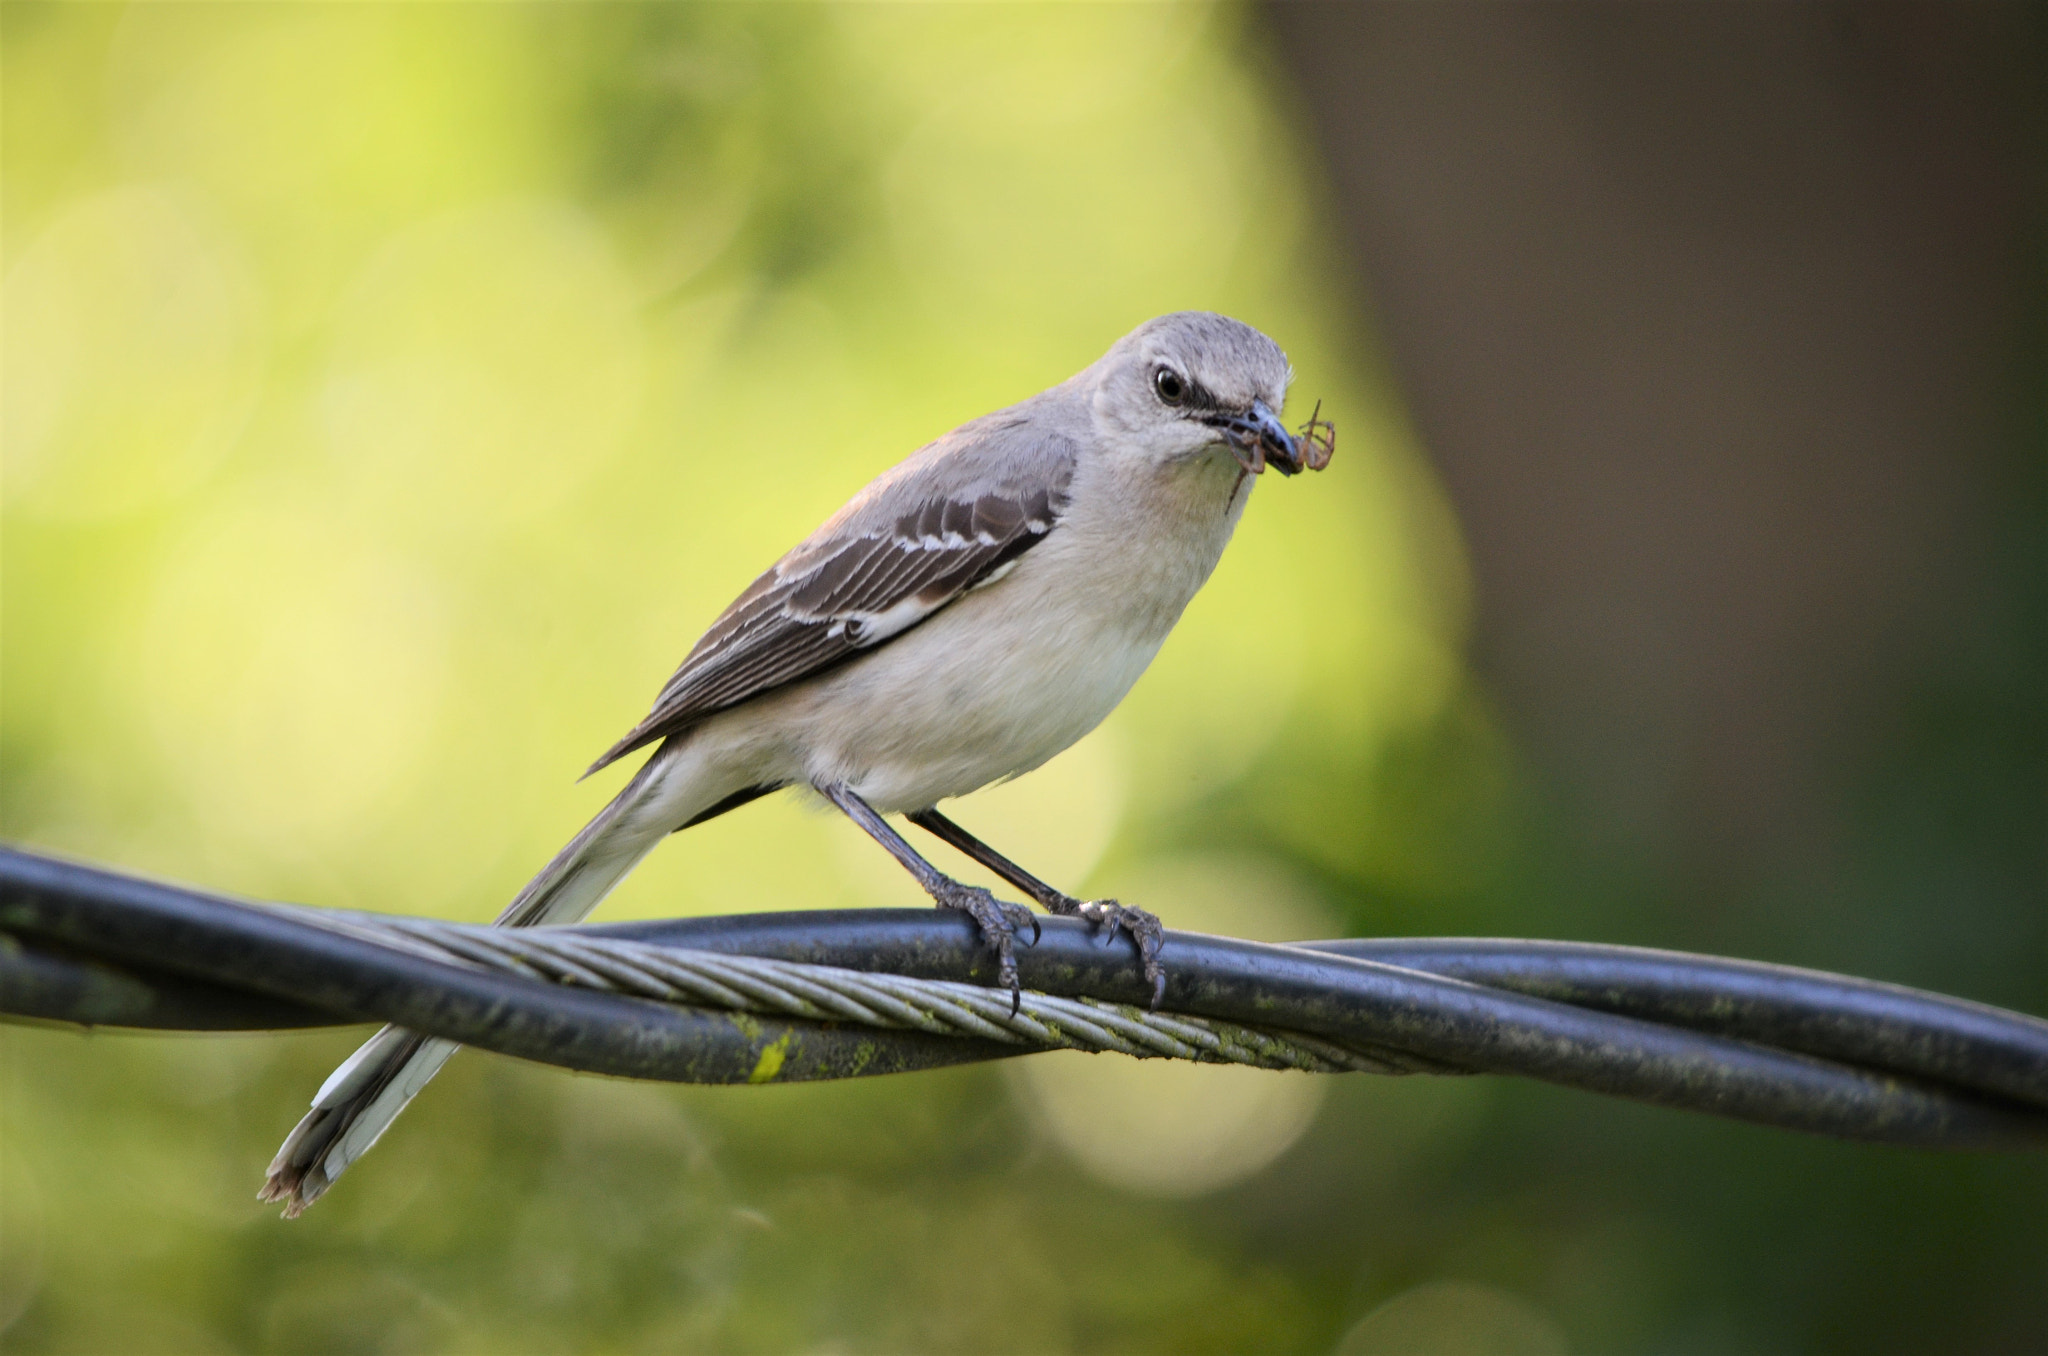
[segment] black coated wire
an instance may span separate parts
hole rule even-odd
[[[1169,931],[1166,1011],[1310,1034],[1355,1049],[1399,1052],[1424,1068],[1523,1075],[1589,1091],[1839,1137],[1953,1149],[2048,1144],[2048,1021],[1955,999],[1818,972],[1668,952],[1566,943],[1439,939],[1321,942],[1282,947]],[[0,1013],[73,1023],[218,1031],[381,1021],[564,1067],[680,1082],[791,1081],[909,1070],[1019,1053],[992,1042],[681,1007],[439,963],[327,929],[279,907],[251,905],[0,848]],[[994,963],[964,917],[938,910],[803,911],[581,927],[579,934],[929,978],[990,982]],[[1048,918],[1040,943],[1017,950],[1023,985],[1049,993],[1143,1005],[1150,993],[1127,941],[1104,946],[1084,923]]]
[[[722,1083],[751,1081],[770,1067],[781,1082],[929,1068],[1019,1053],[1013,1046],[913,1032],[888,1033],[691,1008],[576,989],[434,961],[338,933],[273,909],[0,848],[0,931],[14,941],[0,952],[0,1012],[49,1021],[157,1029],[255,1029],[387,1022],[501,1053],[578,1070],[667,1081]],[[189,1024],[185,1015],[212,990],[222,995],[215,1020]]]

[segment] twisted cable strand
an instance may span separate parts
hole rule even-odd
[[[1406,1073],[1429,1062],[1389,1051],[1362,1052],[1316,1037],[1025,990],[1013,1013],[1010,993],[970,984],[875,973],[776,959],[689,951],[620,939],[577,936],[546,928],[512,930],[391,916],[293,908],[291,913],[353,936],[448,964],[511,973],[540,981],[668,1002],[824,1022],[844,1022],[1052,1049],[1074,1049],[1319,1072]]]

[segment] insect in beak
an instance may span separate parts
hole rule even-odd
[[[1299,435],[1289,433],[1264,401],[1255,401],[1247,413],[1215,416],[1206,421],[1221,432],[1244,472],[1259,475],[1269,466],[1287,477],[1306,469],[1321,470],[1328,466],[1334,451],[1335,425],[1320,419],[1320,403]]]
[[[1335,450],[1335,425],[1331,422],[1320,419],[1320,401],[1318,401],[1309,419],[1296,436],[1302,464],[1309,470],[1321,471],[1329,465]]]
[[[1222,433],[1242,468],[1250,474],[1261,474],[1269,464],[1282,474],[1290,476],[1302,469],[1294,439],[1263,401],[1255,401],[1248,412],[1213,416],[1207,421]]]

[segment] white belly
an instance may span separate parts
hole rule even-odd
[[[1242,505],[1232,466],[1189,477],[1178,511],[1144,523],[1069,521],[1021,559],[1008,577],[965,596],[918,627],[828,675],[767,696],[705,723],[699,737],[722,748],[736,786],[771,782],[842,782],[883,812],[915,811],[1037,767],[1095,728],[1128,693],[1215,564]]]

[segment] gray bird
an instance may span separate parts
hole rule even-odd
[[[1286,475],[1328,464],[1335,430],[1314,417],[1297,437],[1278,421],[1292,373],[1282,349],[1258,331],[1221,315],[1186,311],[1147,321],[1078,375],[1019,404],[962,425],[884,473],[746,589],[692,648],[645,718],[592,765],[593,772],[649,744],[658,748],[615,798],[527,885],[496,922],[509,927],[578,922],[664,837],[782,788],[807,788],[841,809],[903,864],[939,905],[969,913],[999,958],[999,982],[1016,991],[1013,930],[1036,925],[1029,910],[941,874],[883,819],[895,812],[980,862],[1047,909],[1130,935],[1159,998],[1164,986],[1158,919],[1110,900],[1078,901],[1027,873],[936,812],[935,804],[1037,768],[1097,726],[1132,687],[1219,559],[1259,475],[1268,465]],[[299,1214],[369,1147],[458,1046],[387,1026],[333,1073],[273,1161],[261,1196]]]

